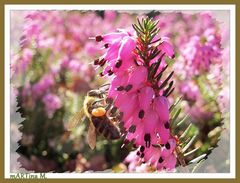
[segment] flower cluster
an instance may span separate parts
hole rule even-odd
[[[142,21],[144,22],[133,26],[137,33],[122,30],[104,35],[96,36],[96,42],[102,42],[106,49],[105,54],[98,59],[94,61],[94,64],[103,68],[103,72],[100,73],[100,76],[111,77],[111,81],[108,96],[109,98],[113,99],[115,105],[122,114],[122,121],[126,132],[125,139],[125,143],[133,141],[138,149],[136,154],[140,157],[141,161],[150,164],[160,170],[165,169],[170,170],[174,168],[176,163],[176,158],[174,152],[176,145],[176,140],[171,134],[170,128],[169,105],[167,97],[173,90],[173,80],[165,90],[165,87],[173,74],[173,72],[164,80],[161,78],[167,66],[165,62],[165,57],[174,58],[174,53],[172,45],[167,38],[156,38],[159,30],[156,27],[157,23],[147,19]]]
[[[222,86],[227,86],[226,81],[229,70],[228,66],[229,64],[229,49],[228,41],[229,31],[226,24],[221,24],[216,20],[211,12],[191,13],[187,14],[185,13],[180,12],[176,13],[162,13],[154,18],[159,21],[158,25],[161,29],[160,35],[166,35],[171,38],[171,40],[177,53],[177,61],[173,66],[173,68],[176,72],[175,79],[178,81],[175,86],[176,90],[176,95],[182,95],[184,99],[188,102],[188,106],[184,107],[186,113],[190,113],[194,122],[198,122],[200,119],[210,115],[210,116],[219,111],[219,109],[216,110],[215,107],[210,107],[209,98],[217,101],[217,105],[221,106],[221,102],[216,100],[219,98],[225,98],[220,96],[226,89],[222,90]],[[226,94],[226,101],[228,101],[228,94]],[[207,91],[204,90],[208,87]],[[207,97],[206,95],[211,95]],[[206,121],[202,123],[207,123]]]
[[[221,37],[226,39],[227,33],[221,35],[219,31],[219,27],[218,23],[212,16],[210,12],[206,12],[191,14],[190,12],[189,14],[178,12],[180,13],[164,13],[155,17],[155,19],[159,21],[159,26],[161,29],[161,35],[166,35],[171,38],[173,44],[179,55],[178,60],[174,65],[174,69],[176,69],[178,74],[184,79],[198,75],[204,72],[208,72],[212,65],[221,63],[219,62],[222,50],[221,45]]]

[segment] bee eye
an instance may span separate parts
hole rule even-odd
[[[105,115],[106,113],[106,112],[105,108],[101,107],[97,108],[96,108],[92,110],[92,115],[95,117],[100,117]]]

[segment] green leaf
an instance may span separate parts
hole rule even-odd
[[[173,105],[171,105],[171,107],[169,109],[170,114],[179,104],[182,100],[182,97],[180,97],[180,99],[179,97]]]
[[[159,89],[160,90],[164,88],[167,84],[171,77],[173,76],[174,72],[173,70],[169,75],[163,82],[160,86]]]
[[[163,91],[163,96],[167,97],[168,96],[170,92],[169,92],[171,89],[173,85],[173,81],[171,81],[167,89]]]
[[[207,155],[208,154],[203,154],[201,155],[196,158],[195,158],[189,162],[189,164],[196,163],[197,163],[202,160],[203,160],[203,157],[204,159]]]
[[[191,172],[192,173],[196,172],[202,165],[205,160],[206,159],[203,159],[199,161],[196,165],[197,166],[194,166]]]
[[[183,119],[178,122],[176,126],[178,127],[182,125],[183,123],[184,125],[184,123],[188,117],[190,115],[187,114]]]
[[[188,134],[193,124],[191,122],[186,129],[180,137],[179,140],[183,140],[185,137],[186,139],[186,137]]]
[[[198,150],[199,150],[200,147],[198,147],[184,154],[184,157],[188,156],[194,153]]]
[[[173,116],[172,120],[171,121],[171,128],[174,128],[176,126],[176,122],[178,117],[181,112],[182,109],[180,107]]]
[[[192,145],[195,140],[197,136],[197,135],[198,134],[194,135],[184,148],[182,149],[182,153],[183,153]]]
[[[144,32],[144,28],[142,26],[142,24],[141,24],[139,19],[137,17],[137,20],[139,27],[142,31],[143,32]]]

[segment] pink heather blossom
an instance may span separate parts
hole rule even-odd
[[[109,10],[105,10],[104,15],[104,19],[112,23],[112,21],[114,21],[116,19],[117,15],[116,11]]]
[[[170,42],[170,39],[167,37],[162,37],[161,40],[162,40],[159,46],[157,47],[164,52],[165,54],[166,52],[166,56],[168,56],[170,58],[174,58],[175,56],[173,46]]]
[[[49,74],[47,74],[43,76],[40,81],[39,81],[32,86],[32,91],[34,95],[35,99],[36,98],[41,96],[49,90],[51,86],[53,86],[55,82],[53,76]]]
[[[96,41],[104,44],[106,49],[105,54],[93,62],[99,67],[96,68],[103,67],[103,72],[99,75],[108,77],[112,76],[109,90],[108,97],[114,99],[114,104],[123,115],[124,128],[126,129],[126,141],[133,141],[139,149],[137,152],[141,162],[144,161],[152,165],[159,170],[165,169],[172,170],[176,164],[176,158],[174,152],[176,145],[176,139],[171,137],[170,127],[169,106],[168,99],[162,95],[163,91],[156,92],[153,87],[151,82],[148,81],[148,68],[141,59],[136,53],[135,50],[139,40],[129,32],[122,30],[122,31],[96,36]],[[160,57],[164,60],[164,57],[174,58],[174,53],[173,48],[168,38],[162,38],[158,48],[162,53]],[[157,60],[150,62],[150,64],[154,64]],[[160,80],[159,85],[163,82]]]
[[[61,108],[62,104],[61,99],[56,95],[52,94],[48,93],[50,94],[46,94],[43,98],[44,99],[42,99],[45,106],[46,114],[47,112],[48,117],[52,117],[54,113],[57,109]]]
[[[201,37],[197,36],[193,36],[190,40],[190,42],[186,44],[182,51],[184,59],[186,61],[185,65],[190,66],[192,74],[197,75],[205,71],[209,71],[210,67],[211,64],[218,60],[218,59],[221,54],[220,42],[220,38],[212,33],[211,30],[206,30],[203,36]]]
[[[180,92],[182,93],[184,98],[189,101],[194,102],[199,98],[200,93],[199,89],[197,85],[194,81],[185,81],[185,82],[181,84],[180,88]]]

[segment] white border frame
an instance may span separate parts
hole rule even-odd
[[[66,5],[61,4],[57,5],[5,5],[5,15],[4,19],[5,27],[4,32],[5,37],[4,41],[5,45],[5,56],[4,60],[5,70],[5,78],[4,103],[5,101],[4,110],[5,117],[4,126],[4,134],[5,138],[4,145],[4,166],[5,170],[4,172],[5,178],[10,178],[10,175],[14,175],[14,173],[10,173],[10,101],[10,32],[10,11],[13,10],[79,10],[155,10],[184,11],[188,10],[191,11],[196,10],[200,11],[215,10],[230,10],[230,46],[231,50],[230,57],[230,143],[230,173],[161,173],[157,174],[143,173],[46,173],[47,178],[69,179],[80,178],[98,179],[103,178],[125,178],[132,179],[136,178],[141,179],[171,178],[175,179],[178,178],[219,178],[223,179],[236,178],[236,128],[235,123],[236,121],[235,116],[236,112],[235,109],[236,103],[235,96],[236,84],[235,71],[236,59],[235,55],[236,51],[236,11],[236,6],[232,4],[230,5],[208,5],[197,4],[195,5],[182,5],[178,4],[172,5],[160,5],[156,4],[148,5],[102,5],[98,4],[92,5]]]

